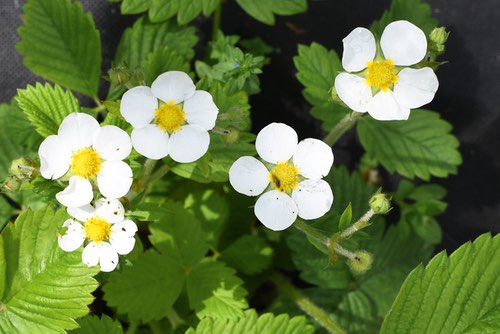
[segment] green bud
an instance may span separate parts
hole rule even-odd
[[[240,135],[239,131],[235,129],[231,129],[230,131],[223,136],[224,141],[229,144],[234,144],[239,142]]]
[[[3,186],[2,185],[2,190],[11,191],[15,191],[19,190],[22,184],[22,181],[18,178],[15,176],[11,175],[5,180]]]
[[[366,251],[362,250],[355,252],[355,254],[354,258],[348,260],[347,263],[353,273],[358,274],[363,274],[370,270],[373,262],[373,258],[372,254]]]
[[[443,53],[445,49],[445,44],[449,36],[450,32],[446,32],[445,27],[438,27],[440,28],[436,28],[430,33],[429,37],[431,50],[432,49],[438,53]]]
[[[131,75],[129,69],[124,66],[120,65],[119,66],[111,68],[108,72],[109,77],[111,82],[116,85],[125,85],[130,81],[131,77]]]
[[[38,169],[34,161],[27,157],[22,157],[12,161],[10,168],[10,173],[21,181],[26,180],[31,180],[35,178],[38,174]]]
[[[369,201],[370,208],[377,214],[386,214],[392,209],[391,204],[390,202],[391,198],[388,194],[380,193],[380,188],[379,191],[374,195],[373,195]]]

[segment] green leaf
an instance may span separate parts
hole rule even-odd
[[[72,334],[94,334],[98,333],[115,334],[123,334],[123,330],[121,325],[119,321],[111,319],[108,315],[104,315],[100,318],[96,316],[91,316],[89,315],[77,321],[80,326],[81,327],[70,332]]]
[[[275,14],[282,15],[292,15],[304,12],[307,10],[307,0],[237,0],[237,3],[251,16],[257,20],[269,25],[275,25]]]
[[[221,252],[221,259],[238,270],[246,274],[251,275],[260,272],[269,267],[272,261],[273,250],[262,238],[251,235],[244,235],[238,239],[228,247]]]
[[[190,22],[203,12],[204,16],[209,16],[219,4],[221,0],[153,0],[149,9],[149,17],[152,22],[160,22],[168,19],[177,14],[177,20],[179,24],[183,25]]]
[[[463,245],[449,257],[443,251],[435,256],[425,267],[420,265],[413,270],[404,283],[392,307],[383,324],[381,333],[494,333],[498,332],[500,320],[500,259],[498,255],[500,251],[500,236],[492,237],[488,234],[483,234],[473,242]]]
[[[161,74],[165,72],[175,70],[185,72],[187,73],[190,72],[190,67],[189,63],[185,58],[178,54],[172,49],[168,47],[163,47],[165,48],[160,48],[149,54],[147,58],[143,63],[144,73],[147,85],[150,86],[155,79]]]
[[[109,282],[103,286],[103,290],[105,293],[104,298],[109,306],[117,308],[118,313],[126,313],[131,320],[140,321],[147,323],[153,320],[157,320],[165,316],[179,296],[184,286],[185,274],[181,264],[174,258],[167,255],[160,255],[153,250],[149,250],[139,256],[132,267],[125,267],[121,273],[113,272],[110,276]]]
[[[14,143],[22,146],[27,151],[25,153],[37,151],[38,147],[43,139],[35,130],[34,126],[31,124],[26,115],[19,107],[15,100],[10,104],[0,104],[0,122],[3,126],[2,133],[9,136]],[[6,142],[3,139],[2,143]],[[6,144],[2,147],[8,146]]]
[[[50,135],[57,134],[58,129],[64,118],[71,113],[80,111],[80,107],[76,98],[69,90],[65,91],[57,85],[53,87],[48,83],[44,85],[37,83],[35,87],[28,85],[26,89],[22,90],[18,90],[18,95],[16,99],[20,107],[26,115],[31,124],[35,126],[37,131],[41,136],[46,137]]]
[[[101,69],[101,56],[100,35],[96,29],[91,14],[83,12],[82,5],[78,2],[72,3],[68,0],[29,0],[23,7],[24,12],[23,19],[24,25],[18,30],[22,40],[17,44],[18,51],[24,56],[23,64],[33,72],[58,84],[92,97],[96,97],[98,92]]]
[[[196,329],[190,328],[185,334],[231,333],[232,334],[312,334],[314,331],[314,327],[308,324],[304,316],[291,317],[286,314],[275,315],[267,312],[259,317],[255,310],[251,309],[244,312],[242,317],[236,320],[232,320],[205,318],[197,325]]]
[[[20,157],[25,153],[25,149],[23,149],[22,144],[17,142],[16,138],[18,138],[16,134],[11,131],[11,124],[8,121],[13,113],[20,113],[19,110],[12,109],[9,105],[5,104],[0,104],[0,120],[2,128],[0,132],[0,141],[3,145],[0,145],[0,180],[4,180],[9,174],[9,169],[13,160]],[[19,124],[14,123],[12,126],[15,126]]]
[[[351,225],[352,219],[352,206],[350,202],[349,204],[344,211],[341,216],[339,222],[339,231],[343,231],[344,230]]]
[[[147,11],[151,5],[151,4],[153,0],[124,0],[121,4],[121,13],[124,14],[138,14]]]
[[[375,22],[371,25],[370,30],[380,38],[385,27],[391,22],[399,20],[407,20],[420,27],[427,36],[437,25],[439,23],[431,17],[432,10],[429,4],[425,3],[421,0],[393,0],[390,9],[385,11],[381,19]]]
[[[179,11],[180,0],[152,0],[151,6],[149,9],[149,19],[153,22],[161,22],[170,18],[174,16]]]
[[[99,271],[98,267],[88,267],[82,263],[80,250],[68,253],[60,249],[57,243],[57,233],[67,216],[64,209],[54,212],[50,207],[33,212],[29,210],[24,212],[19,216],[14,224],[10,224],[2,233],[0,241],[0,333],[65,333],[66,329],[78,328],[74,318],[81,317],[88,313],[87,305],[91,303],[94,298],[90,293],[97,288],[98,284],[92,277]]]
[[[189,302],[199,318],[208,317],[236,320],[236,319],[243,316],[243,309],[249,307],[245,298],[247,291],[242,287],[243,281],[235,275],[235,270],[226,266],[223,262],[207,261],[199,263],[188,272],[186,284]]]
[[[458,150],[459,142],[456,137],[450,134],[452,127],[435,112],[424,110],[413,110],[408,121],[378,121],[366,116],[358,121],[357,130],[360,140],[367,153],[381,163],[391,173],[396,172],[408,178],[418,177],[424,180],[429,180],[431,176],[444,177],[457,172],[457,166],[463,162]]]

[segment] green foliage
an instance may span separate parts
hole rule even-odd
[[[149,87],[155,79],[161,74],[165,72],[175,70],[190,73],[190,65],[188,61],[183,57],[174,51],[169,47],[164,47],[157,49],[149,55],[143,63],[144,73],[146,83]]]
[[[270,313],[266,313],[258,316],[255,310],[246,310],[238,320],[230,320],[206,318],[201,321],[195,329],[191,328],[185,334],[201,334],[220,333],[243,334],[311,334],[315,331],[312,326],[307,324],[306,319],[302,316],[290,318],[287,314],[283,314],[276,316]]]
[[[26,152],[23,148],[22,143],[18,141],[19,135],[24,132],[16,132],[14,127],[18,124],[22,126],[22,121],[29,126],[29,123],[24,119],[23,121],[24,116],[20,110],[11,105],[4,104],[0,104],[0,124],[2,124],[2,128],[0,132],[0,141],[2,144],[0,147],[0,180],[2,180],[8,176],[8,171],[13,160],[22,156]],[[9,121],[14,120],[11,128]],[[18,117],[20,122],[15,122]],[[1,210],[2,214],[5,211]]]
[[[98,267],[88,267],[81,262],[81,251],[66,253],[58,247],[56,236],[59,228],[67,217],[63,210],[55,212],[49,207],[34,212],[29,210],[24,212],[19,216],[14,224],[10,224],[2,233],[0,240],[0,331],[4,333],[65,333],[66,329],[76,328],[77,324],[74,318],[84,316],[88,311],[86,306],[92,302],[93,298],[91,294],[97,287],[97,282],[92,278],[98,271]]]
[[[493,238],[488,234],[483,234],[472,243],[468,243],[462,246],[449,257],[443,251],[435,256],[425,267],[420,265],[413,270],[406,280],[382,326],[381,333],[493,333],[498,332],[498,324],[500,320],[500,257],[496,256],[500,251],[500,239],[498,235]]]
[[[325,47],[317,43],[313,43],[309,46],[303,45],[299,45],[298,50],[298,55],[294,57],[294,62],[297,69],[297,78],[305,87],[302,92],[305,98],[313,107],[310,114],[323,121],[323,129],[329,131],[345,116],[351,111],[348,108],[332,101],[330,92],[333,86],[336,75],[343,70],[340,60],[336,52],[332,50],[328,51]]]
[[[273,250],[265,241],[265,240],[259,237],[251,235],[244,235],[235,241],[228,247],[222,251],[221,258],[236,269],[246,274],[251,275],[260,272],[270,266],[272,260]]]
[[[32,125],[36,127],[37,132],[44,137],[51,135],[57,134],[59,126],[65,117],[71,113],[80,111],[80,107],[76,98],[69,90],[65,91],[57,85],[53,87],[48,83],[44,85],[37,83],[35,87],[28,85],[26,89],[22,90],[18,90],[18,95],[16,99],[20,107],[23,111]]]
[[[418,177],[424,180],[429,180],[431,176],[444,177],[457,172],[457,166],[463,162],[458,148],[459,143],[456,137],[450,134],[452,127],[435,112],[426,110],[413,110],[408,121],[387,121],[381,122],[368,117],[361,118],[357,124],[357,131],[361,142],[366,151],[370,156],[378,161],[391,173],[396,172],[408,178]]]
[[[98,92],[100,77],[101,56],[100,35],[96,29],[91,15],[83,12],[82,5],[78,2],[72,3],[68,0],[29,0],[23,7],[24,14],[23,19],[24,25],[18,30],[22,40],[17,44],[17,49],[24,57],[23,62],[26,67],[36,74],[63,86],[95,98]]]
[[[251,16],[257,20],[266,24],[271,25],[275,25],[275,14],[280,15],[292,15],[304,12],[307,10],[307,0],[237,0],[237,3]]]
[[[74,334],[97,334],[101,333],[110,334],[123,334],[123,330],[121,325],[119,321],[115,320],[114,322],[108,315],[104,315],[100,318],[96,316],[90,316],[90,315],[78,320],[79,328],[74,330],[69,333]]]
[[[4,103],[0,104],[0,124],[3,125],[1,133],[8,136],[13,143],[15,143],[14,146],[19,145],[26,151],[22,154],[26,154],[37,149],[43,138],[36,132],[34,127],[30,122],[27,117],[22,111],[14,100],[11,104],[7,104]],[[2,145],[2,149],[9,149],[6,145]],[[4,143],[8,142],[7,139],[2,139],[3,144]]]

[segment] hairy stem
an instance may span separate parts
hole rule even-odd
[[[333,146],[341,136],[353,126],[359,118],[360,118],[365,114],[356,112],[352,112],[352,113],[345,116],[324,138],[323,141],[330,146]]]
[[[220,1],[215,10],[213,20],[212,32],[212,36],[211,40],[214,41],[217,39],[217,35],[220,28],[221,21],[222,7],[222,1]]]
[[[320,231],[316,228],[312,227],[299,218],[298,218],[294,224],[294,227],[298,229],[304,233],[309,237],[324,245],[328,248],[330,242],[330,238],[326,236]]]
[[[169,172],[170,168],[171,167],[165,164],[162,166],[150,176],[149,181],[150,182],[154,182],[158,180],[162,177]]]
[[[340,236],[341,240],[349,237],[353,234],[359,230],[364,228],[370,225],[370,220],[374,215],[375,213],[373,209],[369,209],[361,218],[352,225],[351,226],[344,230]]]

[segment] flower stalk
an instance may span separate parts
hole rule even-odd
[[[350,129],[357,121],[359,119],[365,114],[357,112],[352,112],[344,117],[323,139],[323,140],[327,145],[332,146],[336,143],[341,136]]]

